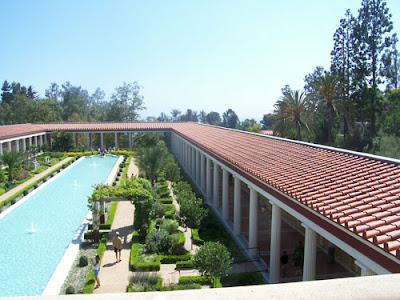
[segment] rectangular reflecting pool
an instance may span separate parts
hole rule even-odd
[[[106,157],[93,157],[81,159],[42,187],[28,198],[25,202],[6,215],[0,214],[0,297],[13,296],[24,296],[41,295],[88,211],[87,197],[92,194],[94,184],[104,183],[119,157],[106,156]]]

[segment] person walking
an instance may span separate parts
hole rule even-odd
[[[112,242],[113,243],[114,251],[116,255],[116,263],[120,262],[121,260],[121,259],[122,241],[120,237],[119,232],[116,232],[116,236],[114,238]],[[119,253],[119,257],[118,255]]]
[[[283,254],[280,259],[281,264],[282,268],[283,277],[286,277],[287,275],[287,270],[289,258],[286,251],[283,251]]]
[[[95,260],[92,259],[91,262],[93,266],[93,271],[96,281],[97,285],[96,283],[95,289],[100,287],[99,271],[100,269],[100,256],[98,255],[94,256]]]

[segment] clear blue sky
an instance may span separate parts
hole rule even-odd
[[[356,16],[362,0],[310,0],[260,1],[210,0],[196,1],[188,0],[110,1],[92,0],[44,1],[0,0],[0,25],[2,29],[0,52],[0,81],[16,81],[27,86],[32,84],[42,97],[51,82],[63,83],[69,81],[74,85],[80,85],[92,94],[98,86],[110,97],[115,87],[123,83],[136,81],[143,87],[142,92],[147,110],[141,113],[141,117],[158,116],[162,111],[168,114],[175,108],[184,111],[188,109],[223,112],[232,107],[240,119],[253,118],[259,121],[264,113],[272,112],[274,103],[281,95],[281,89],[286,83],[297,89],[302,89],[304,76],[313,71],[318,64],[329,69],[334,33],[347,8]],[[395,32],[400,33],[400,0],[388,0]]]

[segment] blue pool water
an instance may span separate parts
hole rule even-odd
[[[0,220],[0,297],[11,296],[25,296],[38,295],[42,293],[88,211],[87,202],[87,196],[92,195],[93,184],[104,183],[119,157],[93,157],[80,160],[60,174],[21,205]],[[32,221],[35,232],[31,233]]]

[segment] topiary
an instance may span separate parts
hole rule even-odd
[[[75,288],[72,286],[68,286],[66,289],[65,294],[75,294]]]
[[[14,197],[11,201],[11,205],[15,204],[16,203],[16,199]]]
[[[87,256],[80,256],[79,263],[79,265],[80,267],[84,267],[88,265],[88,260]]]

